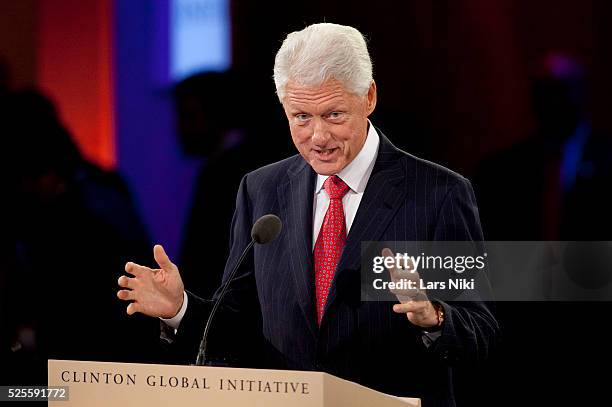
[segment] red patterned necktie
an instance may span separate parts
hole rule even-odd
[[[348,185],[337,176],[330,176],[324,183],[324,188],[330,199],[329,206],[325,215],[314,249],[315,286],[316,292],[317,311],[318,323],[321,323],[326,301],[335,272],[338,263],[346,240],[346,226],[342,200],[349,189]]]

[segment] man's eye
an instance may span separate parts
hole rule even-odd
[[[332,112],[329,114],[329,118],[333,120],[335,120],[339,119],[343,117],[343,112]]]
[[[309,119],[309,115],[305,114],[296,114],[295,117],[297,120],[303,122]]]

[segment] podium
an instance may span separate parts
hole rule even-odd
[[[401,398],[381,393],[360,385],[325,373],[317,372],[167,365],[100,362],[57,360],[48,360],[48,386],[67,386],[68,400],[49,401],[49,405],[56,405],[62,407],[81,406],[109,406],[154,407],[213,406],[320,407],[420,407],[420,399]]]

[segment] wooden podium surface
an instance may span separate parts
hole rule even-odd
[[[68,386],[69,401],[50,401],[49,405],[68,407],[75,406],[95,407],[100,406],[144,406],[148,407],[163,406],[234,406],[299,407],[314,406],[337,407],[393,407],[420,406],[420,400],[394,397],[325,373],[317,372],[209,367],[99,362],[56,360],[49,360],[48,365],[49,386]]]

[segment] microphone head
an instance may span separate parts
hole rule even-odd
[[[268,243],[276,238],[280,234],[282,227],[282,223],[280,219],[275,215],[271,214],[267,214],[259,218],[255,223],[252,228],[251,235],[252,239],[257,243],[264,244]]]

